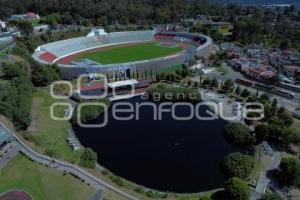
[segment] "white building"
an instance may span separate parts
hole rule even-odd
[[[5,22],[0,20],[0,29],[4,29],[6,28],[6,23]],[[1,31],[2,30],[0,30],[0,31]]]
[[[91,37],[104,36],[108,34],[109,33],[106,33],[104,29],[94,29],[86,35],[88,36],[86,37]]]

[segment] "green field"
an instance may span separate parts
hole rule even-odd
[[[135,44],[136,45],[113,47],[106,50],[84,54],[82,54],[75,58],[76,60],[83,59],[88,59],[104,64],[123,63],[137,61],[146,60],[165,56],[174,54],[179,52],[183,50],[179,47],[169,47],[163,46],[158,43],[154,42],[151,43]]]
[[[34,200],[89,200],[92,195],[96,192],[93,188],[75,178],[70,175],[63,175],[63,173],[51,168],[46,167],[31,161],[26,157],[22,155],[18,155],[11,160],[8,164],[0,173],[0,193],[12,190],[22,190],[28,192],[32,196]]]
[[[33,97],[32,116],[33,121],[26,134],[24,134],[26,139],[30,142],[35,144],[31,146],[36,150],[45,154],[48,152],[52,152],[53,155],[49,155],[49,156],[68,161],[73,163],[77,163],[82,151],[73,152],[69,146],[66,140],[70,133],[72,129],[69,121],[56,121],[51,118],[50,113],[50,108],[53,103],[62,101],[57,101],[50,96],[47,90],[40,89],[36,89]],[[64,112],[65,107],[58,107],[59,110],[55,109],[55,114],[59,116],[56,117],[61,117],[59,114]]]

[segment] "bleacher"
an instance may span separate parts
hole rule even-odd
[[[46,57],[46,60],[44,55],[53,55],[52,57],[60,58],[80,52],[88,50],[107,46],[116,44],[120,44],[136,42],[149,41],[154,40],[153,33],[152,31],[132,31],[130,32],[114,32],[102,37],[92,36],[94,37],[82,37],[71,39],[56,42],[48,44],[38,47],[38,48],[33,56],[35,59],[39,59],[43,62],[51,63],[56,60]]]

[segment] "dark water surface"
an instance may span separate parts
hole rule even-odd
[[[188,121],[177,121],[171,118],[171,114],[164,114],[162,122],[153,120],[153,110],[149,107],[145,107],[140,114],[140,120],[122,121],[118,121],[114,120],[110,109],[108,113],[109,124],[106,127],[89,129],[76,126],[72,127],[83,146],[90,147],[98,153],[99,163],[117,175],[141,185],[154,189],[183,193],[184,192],[196,192],[214,189],[222,186],[224,182],[224,177],[221,171],[220,164],[226,154],[242,150],[227,143],[223,136],[222,131],[226,122],[222,120],[208,121],[200,121],[196,119]],[[188,115],[189,111],[184,107],[180,107],[176,110],[176,114],[183,116]],[[146,101],[136,97],[135,99],[125,100],[125,102],[136,103],[140,103]],[[198,112],[205,113],[205,107]],[[102,122],[103,116],[97,120]]]

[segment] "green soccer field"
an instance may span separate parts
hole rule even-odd
[[[77,60],[82,59],[89,59],[98,62],[102,64],[107,64],[122,63],[138,61],[152,59],[166,56],[178,53],[179,52],[183,49],[177,46],[173,46],[169,47],[160,45],[161,44],[154,42],[150,43],[136,44],[128,46],[123,46],[113,47],[106,50],[102,50],[98,52],[95,52],[78,55],[75,59]]]

